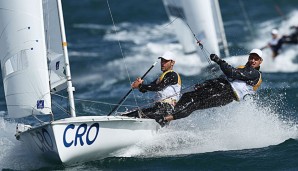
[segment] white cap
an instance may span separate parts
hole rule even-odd
[[[166,60],[171,60],[175,61],[175,57],[174,53],[170,52],[171,51],[167,51],[161,56],[157,58],[160,59],[162,58]]]
[[[276,35],[278,34],[278,30],[276,29],[272,29],[271,34]]]
[[[262,57],[262,51],[259,49],[255,49],[251,50],[250,54],[255,53],[253,54],[257,54],[261,59]]]

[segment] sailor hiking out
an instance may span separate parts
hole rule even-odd
[[[281,51],[283,44],[298,44],[298,26],[292,26],[289,28],[293,30],[291,34],[287,35],[281,35],[280,37],[278,30],[276,29],[272,29],[271,33],[272,39],[263,47],[260,49],[262,50],[266,48],[270,47],[270,48],[272,52],[272,56],[274,60],[281,52]]]
[[[163,125],[172,120],[180,119],[189,116],[193,111],[203,109],[227,105],[233,101],[239,101],[243,100],[246,96],[250,94],[254,94],[260,85],[262,81],[261,72],[259,71],[262,60],[262,51],[258,49],[253,49],[249,54],[247,63],[243,66],[236,68],[232,67],[226,62],[218,57],[217,55],[213,54],[210,55],[210,59],[219,65],[223,73],[224,73],[224,77],[221,77],[205,81],[205,82],[195,85],[195,90],[190,92],[184,93],[176,105],[173,113],[168,115],[165,117],[159,117],[158,122]]]
[[[279,54],[282,47],[283,41],[279,35],[279,33],[277,29],[272,29],[271,34],[272,38],[264,47],[260,48],[262,50],[269,47],[271,49],[272,53],[272,58],[275,59]]]

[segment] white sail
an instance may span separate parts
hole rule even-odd
[[[213,18],[215,26],[217,37],[219,41],[218,43],[221,45],[222,45],[222,50],[223,48],[226,57],[230,55],[228,47],[228,44],[226,38],[225,31],[221,14],[221,12],[218,0],[212,0],[211,2],[212,4]]]
[[[124,116],[82,116],[76,117],[73,93],[74,89],[72,86],[66,39],[62,9],[61,0],[0,0],[0,55],[8,112],[11,117],[21,117],[37,113],[42,113],[47,114],[51,113],[50,104],[50,90],[55,91],[59,88],[64,85],[65,79],[64,72],[66,73],[67,81],[67,88],[69,100],[69,107],[71,118],[57,120],[34,126],[18,124],[15,137],[24,142],[31,151],[41,157],[52,160],[69,164],[95,160],[105,157],[113,156],[117,151],[142,141],[147,141],[155,135],[160,127],[158,123],[153,119],[131,118]]]
[[[0,54],[2,74],[3,82],[9,117],[23,117],[34,114],[51,114],[51,100],[49,83],[46,44],[45,39],[42,1],[38,0],[0,0],[1,9],[0,10]]]
[[[59,91],[66,88],[65,62],[63,54],[62,42],[59,18],[58,11],[58,5],[56,0],[43,0],[43,5],[44,23],[46,40],[47,54],[48,59],[49,63],[49,71],[50,83],[51,91]]]
[[[197,48],[195,43],[196,43],[193,35],[191,31],[188,27],[186,22],[184,21],[186,17],[185,14],[182,2],[180,1],[182,0],[163,0],[166,11],[173,26],[176,33],[176,35],[180,43],[183,47],[184,53],[186,53],[187,54],[196,52]]]
[[[219,8],[216,8],[218,4],[217,0],[163,0],[167,13],[171,21],[173,21],[173,26],[176,32],[179,41],[182,45],[185,53],[189,53],[188,49],[195,49],[192,47],[196,47],[196,50],[202,59],[201,49],[196,45],[196,41],[193,34],[195,34],[198,40],[202,41],[204,48],[208,50],[208,52],[213,53],[219,54],[220,52],[219,43],[226,41],[225,34],[222,26],[222,22],[220,13]]]

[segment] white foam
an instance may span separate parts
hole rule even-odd
[[[174,121],[166,129],[162,129],[156,137],[151,141],[142,142],[126,150],[122,155],[129,156],[142,156],[146,157],[159,156],[165,156],[189,154],[202,153],[216,151],[236,150],[256,148],[266,147],[270,145],[276,145],[290,138],[297,138],[297,124],[285,118],[281,118],[281,114],[276,113],[269,107],[259,106],[255,103],[247,101],[243,103],[233,102],[233,103],[223,107],[193,112],[193,114],[186,118]]]
[[[79,51],[81,52],[75,51],[71,51],[69,54],[69,56],[76,57],[90,57],[88,58],[92,57],[93,58],[97,58],[99,55],[99,53],[91,52],[83,52]]]
[[[27,150],[26,146],[21,142],[16,140],[14,136],[16,128],[16,123],[5,121],[3,117],[0,117],[0,130],[1,128],[0,137],[0,170],[4,169],[21,170],[29,170],[47,166],[45,165],[47,164],[39,160],[28,151]]]

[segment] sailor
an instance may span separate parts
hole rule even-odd
[[[143,109],[126,114],[124,114],[125,116],[136,117],[145,117],[154,119],[160,116],[164,117],[163,116],[168,113],[172,113],[175,106],[180,97],[181,85],[181,79],[178,73],[173,70],[175,62],[175,54],[169,51],[166,51],[160,58],[159,56],[162,74],[156,79],[152,82],[148,84],[144,84],[144,80],[138,78],[132,83],[131,87],[134,89],[139,89],[140,92],[144,93],[149,91],[156,92],[155,104],[151,107]]]
[[[272,52],[272,56],[274,60],[279,53],[283,43],[282,39],[279,36],[279,34],[277,29],[272,29],[271,34],[272,38],[268,43],[267,45],[261,48],[261,50],[266,49],[264,48],[270,47],[270,48]]]
[[[224,77],[221,77],[205,81],[205,82],[195,85],[195,90],[190,92],[184,93],[176,105],[173,114],[168,115],[164,117],[160,117],[158,121],[164,124],[172,120],[180,119],[189,116],[193,111],[203,109],[227,105],[233,101],[239,101],[243,100],[246,96],[250,94],[254,94],[260,85],[262,81],[261,77],[260,66],[263,60],[262,57],[262,51],[259,49],[253,49],[249,54],[248,60],[245,66],[241,66],[237,68],[232,67],[226,62],[218,57],[217,55],[213,54],[210,55],[210,59],[215,62],[219,65],[224,74]]]

